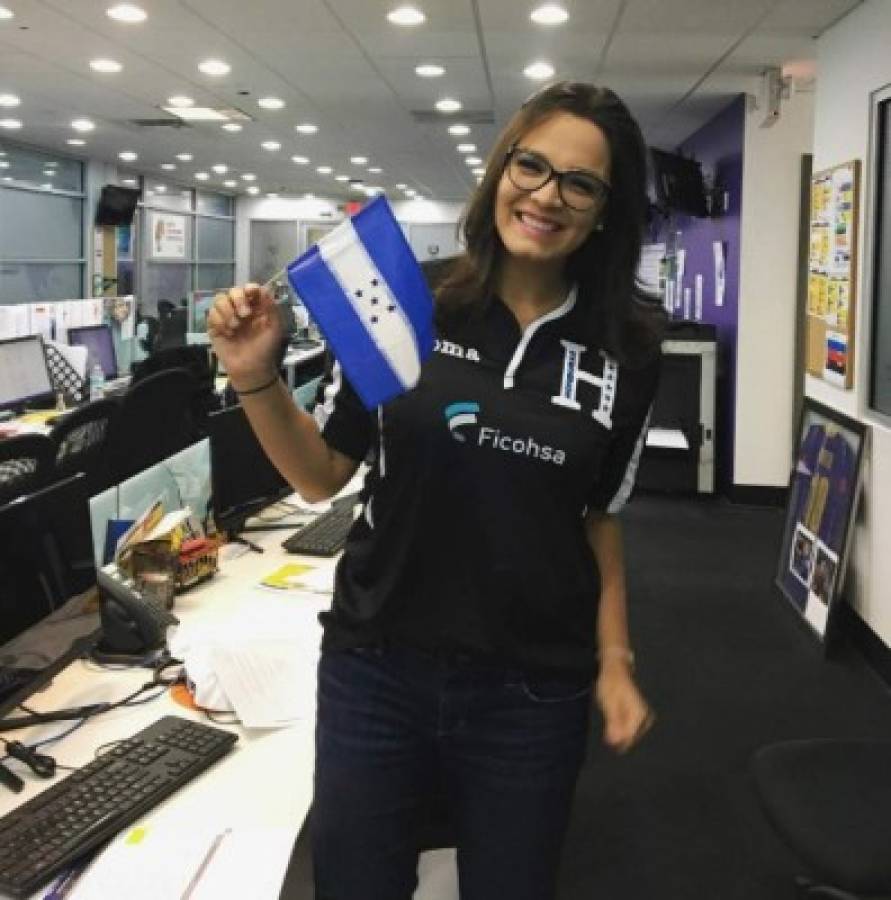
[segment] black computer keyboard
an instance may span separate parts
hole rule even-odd
[[[106,753],[0,818],[0,891],[16,897],[29,896],[58,872],[100,845],[204,770],[230,750],[237,739],[236,735],[210,726],[173,716],[166,716],[114,747]]]
[[[315,519],[285,540],[282,545],[289,553],[322,556],[332,556],[344,546],[349,531],[354,521],[352,497],[349,502],[338,501],[332,508]]]

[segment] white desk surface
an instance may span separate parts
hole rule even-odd
[[[220,827],[230,824],[300,828],[311,806],[314,759],[314,715],[286,728],[249,731],[235,725],[216,725],[240,735],[233,751],[143,817],[143,821],[181,826],[207,823]],[[287,561],[334,567],[335,559],[290,556],[280,546],[288,531],[251,532],[250,538],[266,550],[262,554],[250,550],[236,559],[222,561],[217,576],[177,597],[174,612],[183,623],[216,621],[256,599],[260,579]],[[64,739],[45,748],[61,765],[81,767],[93,759],[97,746],[125,738],[164,715],[172,714],[211,724],[203,714],[183,708],[166,693],[154,702],[97,715]],[[88,662],[78,660],[58,675],[47,689],[29,698],[29,708],[45,711],[122,698],[151,678],[147,669],[116,671],[103,670]],[[39,779],[13,759],[5,763],[25,780],[25,789],[16,795],[4,788],[0,794],[0,816],[69,774],[63,770],[52,780]],[[59,722],[6,733],[7,738],[32,743],[65,731],[73,723]],[[331,599],[317,594],[314,598],[289,592],[280,602],[315,604],[320,611]],[[304,688],[315,697],[315,666]],[[321,638],[321,627],[316,623],[312,626]]]

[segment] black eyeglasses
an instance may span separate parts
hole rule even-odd
[[[509,149],[505,161],[506,172],[512,184],[520,190],[530,192],[540,189],[552,179],[556,179],[559,197],[567,207],[576,211],[587,211],[607,200],[611,188],[606,181],[595,174],[586,170],[577,170],[573,169],[562,171],[556,170],[545,157],[533,151],[514,146]]]

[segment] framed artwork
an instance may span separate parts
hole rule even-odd
[[[776,584],[807,624],[820,638],[825,640],[833,608],[841,592],[860,488],[866,426],[805,397],[798,430],[776,580]]]
[[[811,180],[807,312],[807,369],[810,374],[843,388],[852,388],[853,381],[854,322],[860,185],[860,160],[852,160],[829,169],[814,173]]]

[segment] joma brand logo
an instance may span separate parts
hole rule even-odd
[[[451,341],[438,339],[434,343],[434,351],[442,354],[469,361],[480,363],[480,356],[477,350],[473,348],[465,348]]]

